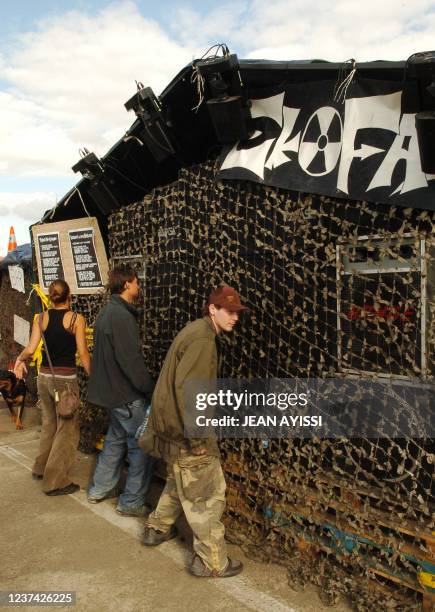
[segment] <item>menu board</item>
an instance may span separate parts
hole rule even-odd
[[[77,286],[79,288],[102,287],[103,285],[94,243],[94,232],[92,227],[74,230],[69,230],[69,238],[74,264]]]
[[[64,279],[64,271],[60,248],[59,235],[58,231],[53,233],[38,234],[38,248],[39,248],[43,285],[47,287],[55,280],[59,278]]]
[[[92,294],[103,291],[108,281],[108,262],[104,243],[102,238],[97,219],[93,216],[65,221],[42,224],[35,224],[32,228],[40,288],[46,293],[51,282],[57,278],[63,278],[68,284],[72,294]]]

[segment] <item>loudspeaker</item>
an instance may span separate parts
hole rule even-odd
[[[175,151],[170,139],[163,113],[161,104],[151,88],[142,86],[142,84],[138,83],[138,90],[124,105],[127,111],[133,110],[137,116],[142,122],[142,129],[139,135],[140,139],[146,146],[155,160],[159,163],[174,155]]]
[[[143,127],[139,134],[139,137],[144,143],[157,163],[161,162],[175,154],[175,151],[170,141],[165,127],[160,118],[158,118],[153,121],[143,121]]]
[[[106,216],[110,214],[121,207],[121,204],[115,196],[109,187],[107,187],[103,180],[97,181],[92,181],[88,188],[88,193],[100,211]]]
[[[227,96],[229,97],[212,99],[207,101],[207,106],[215,131],[219,143],[226,144],[234,143],[239,140],[245,140],[248,136],[248,120],[250,116],[250,110],[243,105],[241,96]]]
[[[425,111],[416,114],[415,120],[420,156],[422,171],[427,174],[435,174],[435,111]]]

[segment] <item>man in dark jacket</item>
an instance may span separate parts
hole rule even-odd
[[[223,285],[212,292],[204,309],[204,317],[189,324],[176,336],[166,356],[152,399],[152,406],[147,428],[139,442],[144,451],[158,457],[163,457],[167,465],[167,476],[166,485],[155,510],[147,519],[143,543],[148,546],[155,546],[176,536],[174,524],[179,515],[183,512],[193,532],[194,555],[190,568],[191,573],[199,577],[227,577],[237,575],[242,569],[241,562],[229,559],[224,538],[225,531],[221,518],[225,505],[225,482],[216,441],[212,439],[186,439],[184,431],[185,400],[184,387],[187,380],[213,380],[217,378],[218,361],[216,339],[221,332],[231,332],[237,322],[240,311],[248,309],[241,304],[239,294],[229,286]]]
[[[137,323],[137,311],[133,304],[140,292],[137,275],[134,270],[128,266],[118,266],[111,271],[109,277],[110,300],[98,315],[94,330],[94,345],[91,374],[88,386],[88,401],[106,409],[110,419],[110,425],[105,440],[103,449],[98,458],[92,484],[88,492],[88,502],[97,503],[108,497],[114,497],[114,490],[118,483],[126,452],[129,464],[127,478],[124,489],[119,499],[116,511],[123,516],[145,516],[148,512],[145,499],[152,473],[153,459],[141,451],[135,437],[135,433],[144,420],[154,384],[144,364]]]

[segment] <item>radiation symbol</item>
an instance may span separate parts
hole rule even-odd
[[[342,120],[337,110],[332,107],[322,107],[312,114],[308,121],[300,143],[298,160],[301,167],[305,172],[312,176],[321,176],[330,173],[335,167],[338,161],[341,149],[342,131]]]

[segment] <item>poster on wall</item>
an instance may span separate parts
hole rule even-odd
[[[435,210],[435,175],[422,172],[415,122],[416,108],[412,92],[402,91],[401,83],[361,78],[355,78],[340,96],[336,81],[307,82],[302,84],[292,83],[278,93],[274,92],[252,100],[253,131],[248,139],[224,150],[220,160],[219,179],[249,180],[271,186],[334,197],[375,202]]]
[[[23,268],[20,266],[8,266],[9,275],[11,287],[17,291],[25,293],[24,272]]]
[[[94,231],[92,227],[75,230],[69,230],[69,238],[74,264],[74,268],[76,276],[76,281],[78,289],[93,287],[102,287],[102,282],[98,259],[95,248],[94,237]]]
[[[37,246],[40,256],[42,283],[43,287],[48,287],[55,279],[64,279],[64,271],[60,248],[59,236],[59,232],[47,233],[39,234],[37,240]]]
[[[42,289],[46,293],[51,282],[57,278],[62,278],[69,284],[72,294],[90,294],[103,291],[108,279],[108,262],[104,244],[96,217],[87,217],[60,222],[36,225],[32,227],[38,271],[39,283]]]
[[[14,341],[23,346],[27,346],[29,341],[30,333],[30,323],[26,320],[14,314]]]

